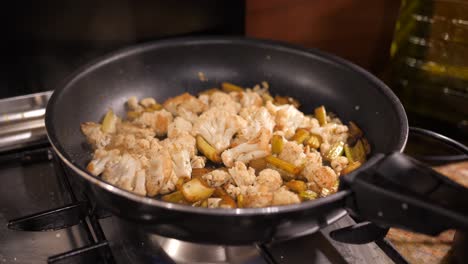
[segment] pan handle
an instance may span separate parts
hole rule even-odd
[[[426,165],[404,154],[396,152],[388,155],[377,154],[378,160],[375,165],[359,174],[351,174],[343,177],[343,185],[339,188],[350,188],[355,194],[347,204],[349,210],[355,215],[372,222],[382,227],[397,227],[431,235],[436,235],[445,230],[452,229],[468,230],[468,189],[433,170]],[[468,154],[467,148],[460,143],[458,148],[464,155]]]

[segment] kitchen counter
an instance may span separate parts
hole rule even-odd
[[[387,237],[404,257],[412,264],[426,263],[444,263],[450,251],[455,232],[454,230],[449,230],[442,233],[438,237],[433,237],[414,233],[398,229],[390,229]],[[463,162],[437,167],[435,169],[440,172],[462,184],[468,187],[468,160],[467,162]]]

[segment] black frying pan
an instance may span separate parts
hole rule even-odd
[[[311,233],[335,221],[346,214],[346,209],[383,226],[391,225],[402,226],[426,233],[435,233],[450,227],[468,228],[468,212],[460,208],[460,201],[467,201],[467,190],[407,158],[401,154],[408,136],[408,123],[403,107],[391,90],[376,78],[359,67],[336,57],[313,50],[306,50],[278,43],[237,38],[185,38],[161,41],[129,48],[112,54],[81,69],[62,87],[56,89],[48,105],[46,115],[46,126],[49,138],[58,156],[72,172],[70,178],[78,190],[102,207],[150,232],[183,240],[211,243],[238,244],[288,238]],[[92,153],[80,131],[80,123],[87,121],[98,121],[110,106],[122,117],[126,99],[134,95],[140,97],[151,96],[161,101],[184,92],[194,93],[217,86],[223,81],[229,81],[246,87],[262,81],[268,81],[272,94],[289,95],[302,101],[302,112],[311,113],[316,106],[323,104],[345,121],[353,120],[364,130],[374,153],[368,162],[358,170],[342,178],[340,189],[336,194],[314,201],[293,205],[253,209],[221,209],[217,210],[174,204],[136,195],[109,184],[85,171],[85,167],[91,158]],[[418,223],[423,217],[431,217],[435,224]],[[200,81],[198,73],[203,73],[209,81]],[[379,153],[395,153],[388,157]],[[457,194],[458,200],[454,199],[453,193]]]

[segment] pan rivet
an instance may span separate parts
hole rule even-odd
[[[406,203],[402,203],[401,206],[403,210],[407,210],[408,209],[408,205]]]
[[[380,217],[384,216],[383,215],[383,212],[381,211],[380,211],[376,214]]]

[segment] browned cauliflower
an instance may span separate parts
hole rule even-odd
[[[112,136],[107,133],[102,132],[100,124],[92,122],[86,122],[81,124],[81,129],[82,133],[86,136],[87,140],[93,147],[95,149],[103,148],[108,145],[111,141],[111,137]]]
[[[206,109],[207,105],[193,96],[188,93],[184,93],[184,94],[174,97],[167,99],[163,104],[164,108],[175,116],[180,116],[189,121],[193,123],[197,119],[198,115]]]

